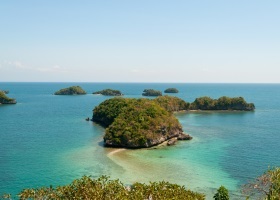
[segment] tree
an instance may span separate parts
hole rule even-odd
[[[269,200],[280,200],[280,166],[275,168],[270,169],[262,175],[256,178],[254,181],[243,186],[243,191],[242,191],[248,198],[251,197],[255,199],[258,198],[263,198]]]
[[[228,191],[224,186],[220,186],[220,187],[217,191],[217,193],[212,197],[216,200],[229,200],[229,196]]]

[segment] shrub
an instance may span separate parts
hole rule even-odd
[[[228,191],[224,186],[220,186],[220,187],[217,191],[217,193],[212,197],[216,200],[229,200],[229,196]]]

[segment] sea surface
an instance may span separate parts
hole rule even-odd
[[[107,175],[114,179],[118,178],[127,185],[137,181],[144,182],[164,180],[184,185],[188,188],[207,194],[207,199],[211,199],[217,188],[222,185],[229,189],[234,200],[239,198],[241,186],[266,171],[269,166],[280,166],[280,84],[189,84],[149,83],[6,83],[0,82],[0,89],[9,90],[8,96],[17,99],[18,103],[14,105],[0,105],[0,194],[7,193],[18,194],[23,188],[47,186],[51,185],[56,186],[70,183],[74,179],[79,178],[84,175],[90,175],[96,177]],[[194,137],[192,141],[181,141],[171,147],[160,147],[156,149],[126,150],[116,151],[102,146],[103,128],[95,123],[86,121],[85,118],[91,117],[93,108],[110,97],[90,94],[95,91],[108,88],[121,90],[125,97],[136,98],[142,98],[141,94],[144,89],[152,88],[162,91],[169,87],[176,87],[180,92],[174,95],[192,103],[196,97],[207,96],[214,98],[225,96],[235,97],[242,96],[246,101],[255,103],[256,108],[255,112],[199,112],[177,113],[176,116],[183,126],[184,131]],[[74,96],[60,96],[52,95],[56,90],[78,84],[87,91],[88,95]]]

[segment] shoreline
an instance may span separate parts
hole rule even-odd
[[[128,149],[122,148],[115,148],[117,149],[112,149],[112,151],[108,152],[107,154],[108,158],[110,156],[112,156],[117,153],[120,152],[127,150]]]

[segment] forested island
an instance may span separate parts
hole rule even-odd
[[[70,87],[61,89],[53,94],[57,95],[84,95],[87,93],[79,86],[72,86]]]
[[[174,144],[178,140],[182,139],[187,140],[192,139],[192,137],[183,133],[182,127],[172,112],[194,110],[234,110],[251,111],[255,109],[254,103],[248,103],[241,97],[233,98],[225,97],[221,97],[218,99],[212,99],[209,97],[204,97],[196,98],[193,103],[189,103],[177,97],[167,96],[161,96],[154,99],[148,99],[142,98],[138,99],[122,98],[114,98],[106,100],[94,108],[93,112],[92,121],[96,122],[106,127],[104,139],[104,146],[131,148],[145,148],[154,146],[162,143],[168,140],[168,144]]]
[[[122,91],[110,89],[105,89],[100,91],[94,92],[92,93],[95,94],[99,94],[107,96],[120,96],[124,95],[120,92]]]
[[[4,91],[0,91],[0,104],[16,104],[17,102],[15,99],[11,98],[10,98],[7,96],[6,95]]]
[[[164,93],[179,93],[178,89],[174,88],[166,88],[168,89],[164,90]]]
[[[213,99],[209,97],[205,96],[205,97],[196,98],[194,102],[190,104],[190,109],[193,110],[229,110],[248,111],[252,111],[255,109],[255,105],[252,103],[247,103],[243,97],[238,97],[232,98],[224,96],[217,99]]]
[[[173,114],[160,105],[160,101],[145,99],[113,98],[103,102],[98,106],[94,108],[92,120],[99,123],[104,126],[107,127],[104,138],[104,145],[114,147],[137,148],[145,148],[157,145],[174,138],[184,140],[188,140],[192,138],[188,135],[183,133],[182,127]],[[175,99],[169,104],[175,104],[169,107],[176,109],[180,109],[180,106],[176,106],[176,101]],[[169,96],[164,98],[170,98]]]
[[[144,89],[144,90],[142,94],[144,96],[162,96],[162,92],[158,90],[150,89]]]

